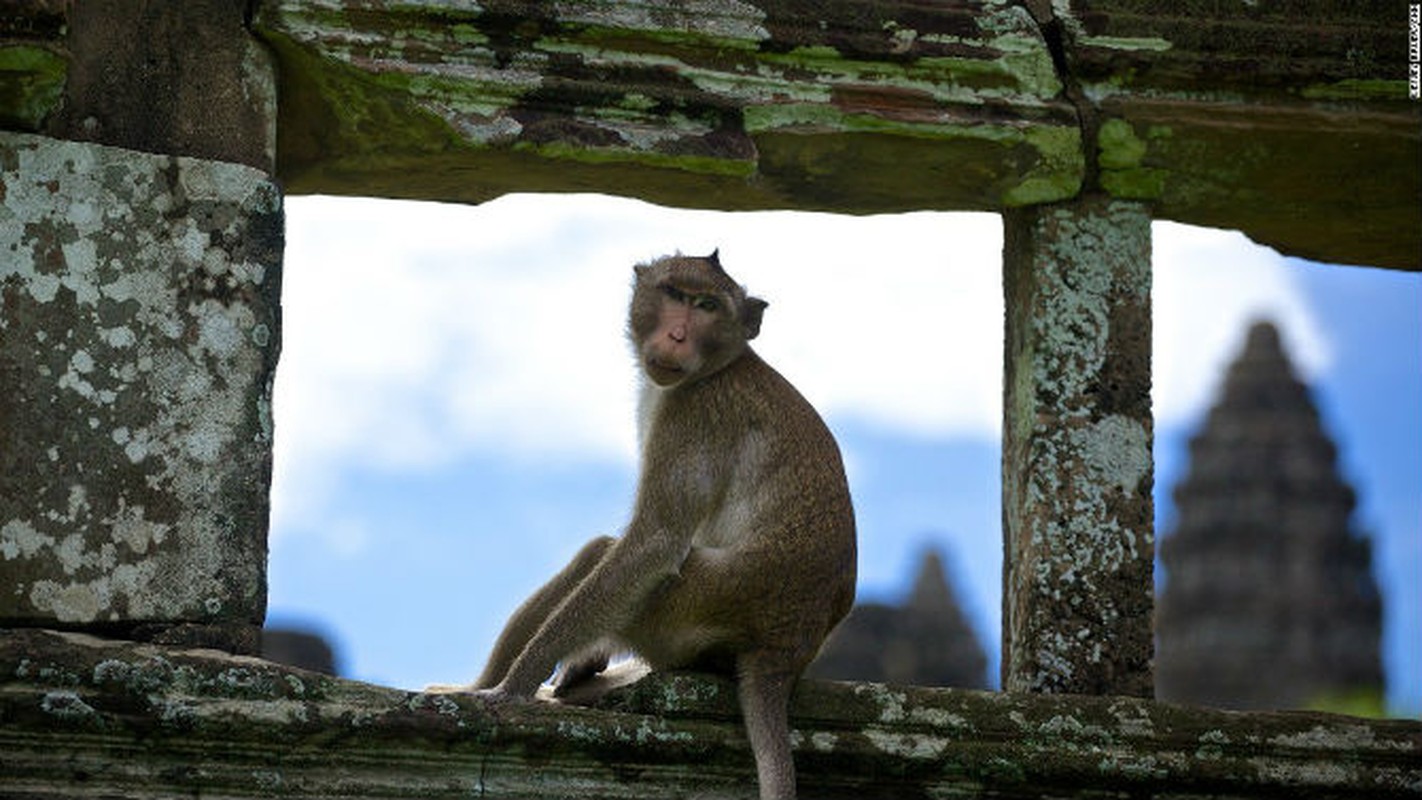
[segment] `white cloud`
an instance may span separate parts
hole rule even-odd
[[[1332,357],[1328,341],[1292,276],[1293,270],[1319,267],[1289,261],[1272,249],[1252,243],[1241,233],[1158,222],[1152,226],[1154,274],[1153,303],[1154,410],[1158,425],[1196,424],[1219,390],[1225,367],[1241,352],[1249,324],[1257,320],[1272,320],[1280,329],[1285,348],[1304,379],[1323,373]]]
[[[341,467],[434,468],[475,451],[513,458],[629,461],[634,457],[633,368],[623,334],[631,264],[677,250],[699,255],[718,247],[729,272],[771,303],[757,348],[830,417],[850,416],[911,434],[997,436],[1000,414],[1002,305],[1000,285],[1001,226],[993,214],[929,214],[859,217],[785,213],[733,214],[669,210],[630,200],[568,195],[507,197],[478,207],[318,197],[289,199],[284,280],[284,348],[276,386],[277,468],[273,502],[277,532],[320,520]],[[1155,233],[1156,408],[1166,423],[1197,414],[1214,392],[1217,370],[1236,350],[1248,319],[1267,310],[1281,321],[1298,357],[1315,369],[1327,359],[1323,340],[1279,256],[1234,234],[1157,223]]]

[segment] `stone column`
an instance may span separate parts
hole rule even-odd
[[[24,134],[0,133],[0,555],[0,625],[62,626],[251,650],[264,615],[267,514],[271,464],[271,383],[278,347],[278,296],[283,234],[280,192],[264,172],[244,165],[153,154]]]
[[[1004,282],[1006,313],[1003,477],[1004,580],[1002,686],[1009,691],[1151,696],[1153,689],[1152,656],[1153,563],[1150,252],[1150,216],[1145,206],[1102,197],[1010,211],[1005,217]]]
[[[270,177],[275,160],[276,82],[274,61],[246,27],[247,3],[236,0],[148,3],[106,0],[59,4],[26,0],[13,8],[23,39],[5,42],[43,66],[20,114],[0,107],[0,117],[35,135],[0,131],[0,536],[0,625],[67,627],[174,643],[196,643],[254,652],[265,611],[267,522],[271,463],[271,384],[278,348],[278,296],[283,234],[282,196]]]

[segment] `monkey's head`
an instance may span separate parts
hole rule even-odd
[[[758,334],[766,301],[751,296],[721,268],[717,251],[706,257],[668,256],[635,267],[635,281],[629,321],[629,335],[643,371],[658,386],[671,387],[703,378],[727,366],[745,351],[747,342]]]

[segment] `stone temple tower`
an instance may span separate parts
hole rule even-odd
[[[1222,393],[1203,427],[1191,440],[1189,475],[1173,490],[1179,520],[1160,545],[1166,580],[1157,611],[1157,696],[1163,700],[1242,709],[1300,708],[1360,697],[1380,699],[1383,682],[1379,652],[1381,601],[1371,570],[1371,544],[1350,527],[1355,493],[1337,474],[1335,446],[1323,430],[1307,387],[1297,380],[1274,325],[1262,321],[1251,328],[1244,351],[1229,367]]]
[[[857,603],[826,643],[819,657],[806,672],[813,677],[841,680],[880,681],[904,685],[939,686],[980,689],[987,688],[987,657],[949,582],[941,554],[935,549],[924,551],[913,587],[904,605],[896,606],[874,603]]]

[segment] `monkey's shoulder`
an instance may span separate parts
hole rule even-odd
[[[738,404],[743,404],[752,412],[802,424],[804,419],[811,418],[816,422],[823,424],[819,415],[808,401],[789,380],[752,350],[747,349],[746,353],[727,370],[735,380],[730,383],[736,391]]]
[[[826,424],[806,398],[784,377],[749,348],[740,358],[719,372],[693,384],[664,390],[644,385],[639,414],[645,452],[675,453],[679,459],[694,453],[733,455],[739,472],[751,469],[766,456],[773,461],[825,461],[831,467],[838,464],[838,448]]]

